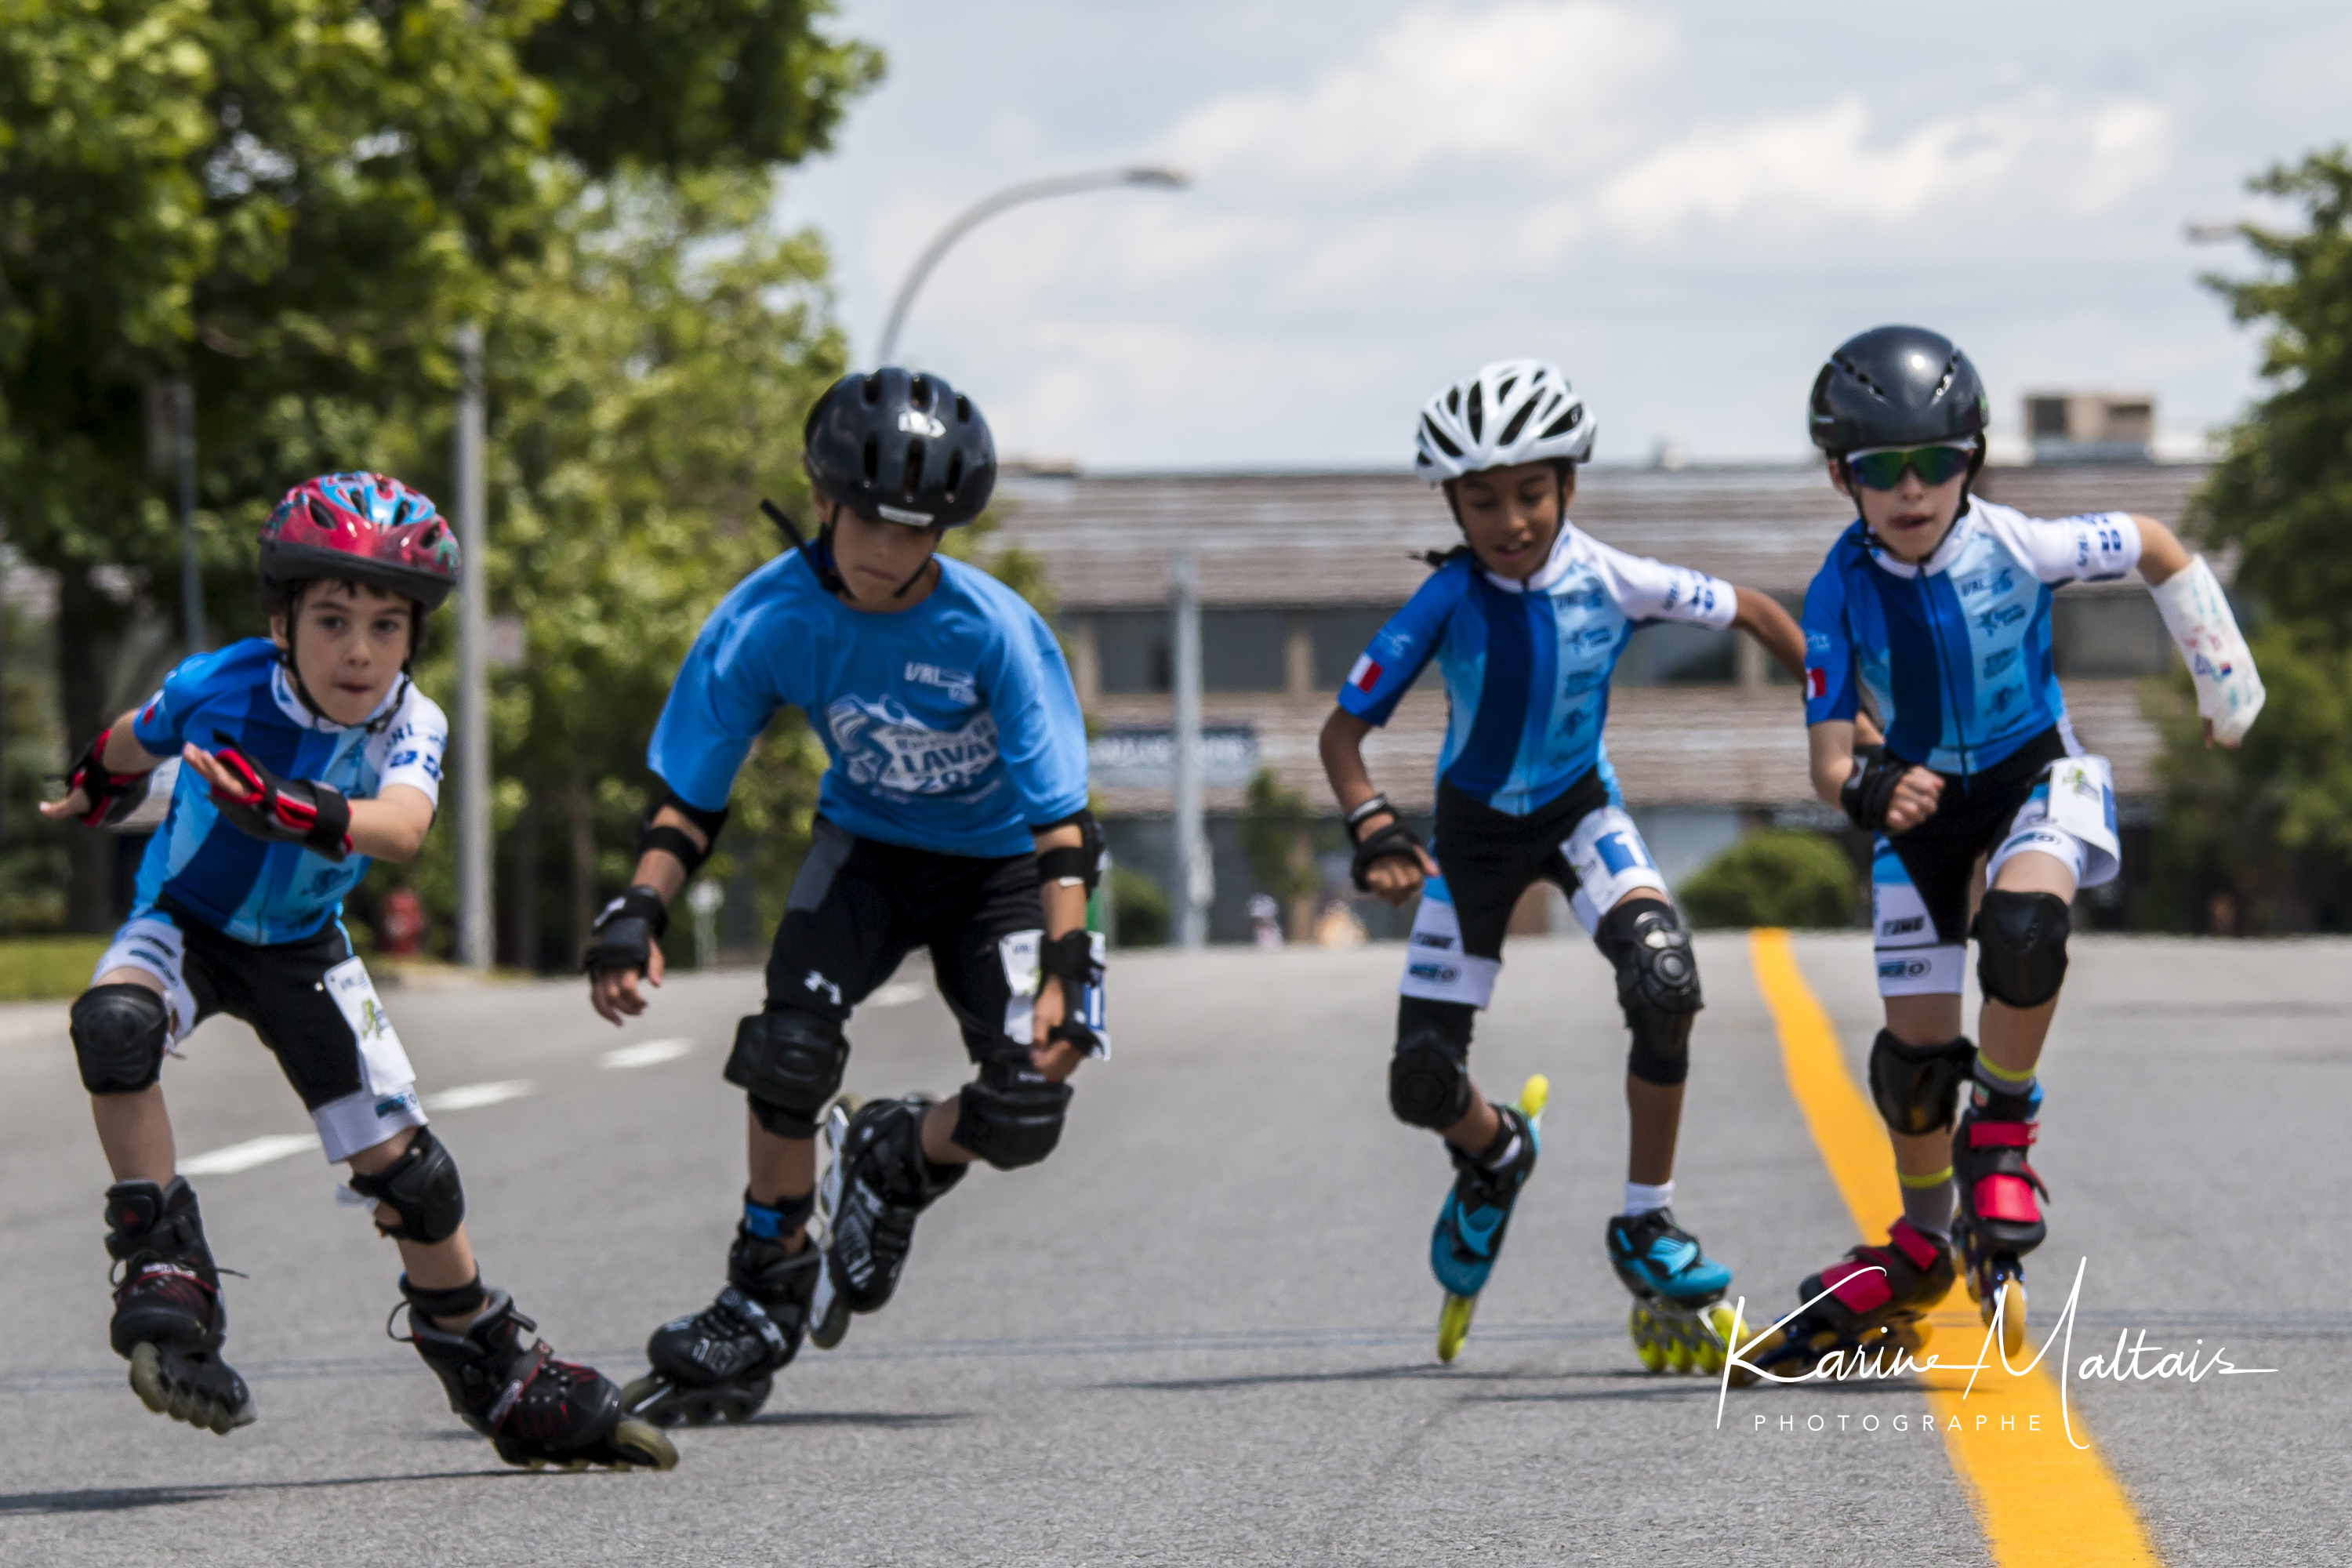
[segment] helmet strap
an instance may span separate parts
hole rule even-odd
[[[926,557],[924,561],[900,585],[893,594],[893,600],[904,598],[932,567],[936,560],[936,553]]]

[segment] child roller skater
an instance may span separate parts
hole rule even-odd
[[[1566,516],[1596,426],[1557,366],[1523,359],[1492,364],[1428,400],[1416,428],[1417,471],[1444,490],[1465,541],[1369,645],[1321,734],[1321,754],[1353,840],[1356,885],[1396,905],[1422,893],[1408,951],[1390,1080],[1391,1108],[1402,1121],[1441,1133],[1457,1174],[1432,1234],[1432,1267],[1447,1295],[1438,1350],[1453,1359],[1539,1151],[1540,1079],[1517,1106],[1489,1103],[1466,1068],[1474,1016],[1490,1002],[1509,911],[1539,878],[1568,891],[1579,921],[1616,970],[1617,994],[1632,1036],[1626,1091],[1632,1135],[1623,1211],[1606,1225],[1607,1255],[1635,1301],[1630,1327],[1639,1354],[1651,1368],[1718,1368],[1728,1310],[1717,1306],[1731,1278],[1673,1217],[1673,1166],[1692,1024],[1702,1000],[1694,955],[1661,876],[1620,798],[1601,740],[1610,676],[1633,629],[1656,620],[1741,629],[1795,672],[1802,647],[1794,623],[1766,595],[1694,571],[1623,554],[1583,534]],[[1452,717],[1439,767],[1435,845],[1424,848],[1371,784],[1360,748],[1433,658],[1444,679]]]
[[[745,752],[780,707],[801,707],[829,752],[813,839],[774,940],[764,1010],[742,1020],[723,1076],[746,1091],[749,1180],[723,1289],[709,1307],[656,1329],[646,1346],[651,1373],[623,1392],[628,1407],[662,1425],[749,1419],[804,1339],[837,1344],[852,1313],[878,1310],[893,1295],[919,1215],[963,1178],[975,1158],[1007,1171],[1043,1161],[1057,1144],[1078,1061],[1098,1048],[1100,956],[1084,925],[1102,840],[1087,804],[1086,742],[1076,693],[1054,636],[1026,603],[985,573],[935,554],[945,531],[979,516],[996,479],[993,443],[979,407],[939,378],[893,368],[843,377],[811,410],[803,442],[819,532],[789,551],[740,583],[711,616],[677,678],[648,751],[665,795],[647,816],[634,885],[604,910],[585,958],[594,1008],[615,1025],[647,1006],[642,985],[660,984],[666,908],[710,850]],[[843,1030],[856,1005],[917,946],[928,946],[934,973],[979,1072],[947,1101],[919,1095],[850,1107],[837,1097],[850,1047]],[[832,1155],[822,1195],[815,1189],[815,1137],[823,1127]],[[807,1234],[813,1213],[824,1226],[821,1247]]]
[[[508,1463],[671,1467],[677,1456],[665,1436],[622,1414],[617,1389],[592,1369],[555,1359],[506,1291],[483,1288],[464,1225],[465,1201],[453,1156],[425,1123],[407,1059],[340,923],[341,902],[375,858],[407,860],[421,846],[435,816],[446,721],[406,676],[426,616],[457,582],[457,543],[428,499],[380,474],[343,473],[315,479],[290,491],[262,529],[259,563],[272,634],[184,660],[147,703],[105,730],[71,769],[66,798],[41,810],[94,826],[120,826],[163,790],[159,765],[178,763],[166,816],[141,861],[135,907],[70,1013],[71,1039],[115,1184],[107,1191],[108,1247],[119,1277],[110,1341],[152,1410],[222,1435],[256,1418],[247,1386],[224,1359],[226,1309],[194,1189],[175,1171],[174,1141],[158,1075],[166,1051],[216,1012],[247,1021],[268,1047],[310,1112],[328,1161],[351,1166],[350,1184],[399,1248],[412,1340],[459,1414]]]
[[[2114,511],[2044,521],[1969,494],[1984,458],[1988,400],[1972,363],[1946,338],[1920,328],[1883,326],[1844,342],[1819,373],[1811,397],[1811,430],[1833,485],[1858,510],[1811,584],[1805,604],[1807,719],[1815,792],[1874,837],[1873,890],[1878,984],[1887,1020],[1873,1043],[1867,1077],[1892,1136],[1904,1206],[1884,1244],[1858,1247],[1799,1287],[1810,1308],[1742,1357],[1779,1377],[1801,1374],[1832,1351],[1925,1343],[1921,1317],[1946,1296],[1958,1269],[2010,1356],[2024,1344],[2023,1258],[2044,1239],[2040,1181],[2028,1160],[2042,1099],[2035,1071],[2066,971],[2071,899],[2119,871],[2109,764],[2077,743],[2052,668],[2052,590],[2068,582],[2116,580],[2137,566],[2189,664],[2209,742],[2236,746],[2263,704],[2262,683],[2211,569],[2155,520]],[[1969,937],[1978,942],[1980,1047],[1960,1034],[1964,971]],[[1865,695],[1884,731],[1884,744],[1855,745],[1855,727]],[[1981,864],[1987,890],[1971,920],[1971,885]]]

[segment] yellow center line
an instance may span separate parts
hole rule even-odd
[[[2057,1383],[2042,1366],[2014,1377],[2000,1369],[1996,1345],[1972,1393],[1964,1394],[1969,1373],[1930,1373],[1920,1379],[1951,1463],[1977,1510],[1992,1560],[2001,1568],[2161,1563],[2126,1493],[2094,1446],[2079,1411],[2073,1414],[2070,1441]],[[1751,935],[1751,959],[1760,990],[1776,1023],[1788,1081],[1822,1157],[1864,1240],[1878,1241],[1902,1206],[1889,1138],[1874,1108],[1852,1078],[1831,1021],[1806,984],[1784,931],[1757,931]],[[1958,1289],[1928,1320],[1936,1333],[1925,1352],[1966,1367],[1977,1360],[1986,1331],[1964,1291]],[[2064,1300],[2062,1289],[2044,1287],[2053,1310]]]

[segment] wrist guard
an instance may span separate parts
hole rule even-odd
[[[1840,790],[1840,805],[1855,826],[1873,833],[1883,830],[1897,783],[1909,770],[1910,764],[1886,755],[1883,746],[1857,746],[1853,753],[1856,765]]]
[[[1378,859],[1399,855],[1409,860],[1416,869],[1422,868],[1421,853],[1423,847],[1419,837],[1399,819],[1392,816],[1391,822],[1357,841],[1350,868],[1351,880],[1359,890],[1370,892],[1369,871]]]
[[[102,731],[73,763],[66,777],[67,795],[80,789],[89,807],[78,820],[93,828],[110,826],[133,811],[145,797],[145,773],[117,774],[105,770],[102,760],[111,731],[110,726]]]
[[[606,970],[634,970],[644,973],[649,967],[653,944],[667,931],[667,909],[661,895],[652,887],[635,884],[607,904],[595,921],[583,960],[583,970],[592,975]]]
[[[1071,1042],[1089,1056],[1100,1054],[1101,1043],[1096,1032],[1084,1022],[1084,989],[1102,984],[1104,966],[1094,957],[1094,934],[1080,927],[1055,938],[1041,941],[1039,954],[1041,973],[1059,982],[1065,1000],[1065,1019],[1051,1031],[1050,1040]]]
[[[247,835],[266,841],[295,843],[335,863],[346,859],[352,851],[350,803],[341,792],[321,781],[284,779],[216,733],[215,757],[243,786],[237,793],[216,785],[211,796],[222,817]]]

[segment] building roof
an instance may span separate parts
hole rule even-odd
[[[1442,497],[1408,473],[1111,475],[1045,476],[1009,473],[998,489],[1004,540],[1036,553],[1065,609],[1148,609],[1166,604],[1170,556],[1179,544],[1195,551],[1202,603],[1219,606],[1399,605],[1428,574],[1419,552],[1450,547],[1457,538]],[[1697,568],[1787,597],[1800,596],[1850,513],[1816,465],[1697,467],[1668,470],[1593,466],[1583,470],[1570,515],[1586,531],[1619,548]],[[2203,465],[2122,464],[1989,468],[1978,487],[1987,497],[2042,517],[2121,509],[2175,524],[2206,470]]]

